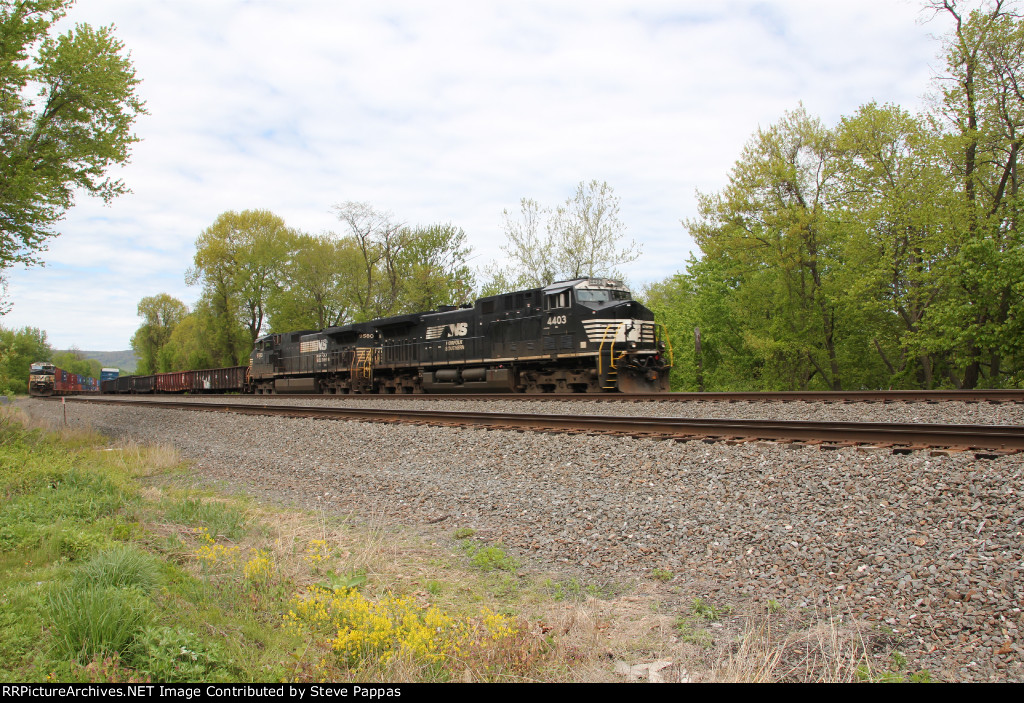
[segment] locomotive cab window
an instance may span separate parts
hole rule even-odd
[[[550,294],[546,296],[546,304],[545,309],[549,310],[554,309],[570,307],[571,299],[570,289],[569,291],[568,289],[557,293]]]
[[[577,297],[580,302],[603,303],[614,301],[626,301],[632,299],[628,291],[603,289],[593,290],[595,289],[586,290],[582,289],[577,291]]]

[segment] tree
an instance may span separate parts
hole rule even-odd
[[[1024,269],[1024,248],[1020,230],[1022,202],[1018,172],[1021,148],[1024,138],[1024,24],[1013,3],[1003,0],[987,2],[972,10],[957,0],[935,0],[931,4],[937,13],[953,20],[953,29],[946,39],[947,72],[941,79],[941,102],[932,117],[944,131],[945,163],[957,193],[946,205],[958,218],[949,271],[949,296],[935,305],[929,322],[934,332],[928,340],[936,351],[948,355],[947,375],[954,386],[968,388],[998,384],[1008,375],[1019,377],[1024,371],[1024,347],[1022,342],[1024,303],[1020,272]]]
[[[48,238],[56,236],[55,225],[72,205],[78,189],[107,201],[128,191],[123,181],[106,176],[110,167],[127,162],[136,137],[131,130],[138,115],[145,114],[145,105],[135,92],[140,81],[122,43],[114,37],[111,27],[92,28],[84,23],[57,37],[49,36],[54,24],[65,15],[74,0],[0,0],[0,269],[17,263],[36,264]]]
[[[295,246],[296,233],[287,227],[281,218],[266,210],[248,210],[240,212],[224,212],[197,238],[194,265],[186,274],[188,284],[202,282],[203,296],[214,319],[215,358],[225,364],[227,359],[240,358],[242,350],[237,348],[235,330],[239,325],[248,331],[249,349],[264,329],[269,298],[281,284],[284,265],[290,258]]]
[[[441,304],[458,303],[467,299],[473,286],[473,276],[467,263],[471,251],[464,230],[451,224],[408,227],[393,219],[390,213],[378,211],[367,203],[347,202],[333,209],[348,231],[340,240],[341,246],[358,253],[358,275],[345,276],[353,319],[360,321],[402,313],[429,310]],[[352,265],[353,259],[346,254],[346,266]]]
[[[551,210],[528,198],[521,199],[518,219],[507,210],[503,212],[506,243],[501,247],[508,265],[492,265],[484,271],[490,280],[484,285],[484,295],[496,294],[519,288],[547,286],[557,280],[602,276],[619,278],[623,276],[617,267],[635,261],[640,256],[640,247],[634,240],[624,244],[625,226],[618,218],[619,202],[608,183],[593,180],[588,183],[580,182],[574,195],[562,205]]]
[[[50,360],[53,353],[47,341],[46,332],[38,328],[26,327],[19,330],[8,330],[0,327],[0,393],[26,393],[30,366],[33,362]]]
[[[769,128],[757,132],[734,167],[727,187],[719,194],[699,196],[700,219],[686,224],[705,256],[725,263],[730,274],[744,282],[740,293],[750,314],[752,342],[766,362],[765,372],[775,373],[772,383],[793,389],[807,388],[815,375],[826,388],[838,390],[843,386],[836,300],[840,292],[833,283],[837,254],[837,231],[828,213],[835,195],[835,163],[833,139],[830,130],[800,107]]]
[[[936,367],[943,364],[925,341],[933,309],[947,293],[944,273],[948,268],[954,224],[949,218],[949,207],[936,206],[949,201],[953,194],[942,164],[941,140],[926,120],[895,106],[871,103],[861,107],[853,116],[842,118],[836,130],[841,217],[846,236],[840,287],[846,294],[843,299],[852,303],[844,308],[841,315],[861,321],[853,328],[867,332],[870,346],[889,372],[884,385],[934,387]]]
[[[563,276],[570,279],[600,276],[622,278],[616,267],[635,261],[640,256],[641,248],[634,240],[623,246],[619,243],[625,235],[625,225],[618,219],[619,201],[607,183],[593,180],[586,184],[579,183],[575,194],[556,210],[548,226],[554,243],[556,257]]]
[[[441,305],[468,303],[474,287],[474,276],[467,263],[471,252],[465,231],[449,223],[416,227],[405,233],[404,246],[399,257],[399,267],[402,272],[401,308],[409,313],[436,309]]]
[[[102,366],[98,360],[85,358],[83,354],[79,349],[73,347],[68,350],[54,353],[51,360],[54,365],[65,371],[99,380],[101,375]]]
[[[164,371],[177,371],[207,369],[222,365],[214,362],[210,349],[209,342],[210,337],[208,329],[205,325],[209,318],[200,310],[187,315],[176,325],[167,342],[160,350],[158,357],[159,368]],[[228,363],[232,364],[237,360],[233,359]]]
[[[355,293],[364,271],[362,253],[354,241],[348,238],[339,239],[331,235],[315,235],[301,234],[296,237],[293,257],[283,266],[283,283],[267,301],[272,330],[279,331],[318,329],[340,325],[352,319],[360,308]]]
[[[399,267],[399,257],[407,239],[408,228],[393,219],[390,213],[377,210],[367,203],[348,201],[333,208],[340,221],[346,225],[350,239],[361,254],[360,283],[352,287],[356,305],[355,319],[362,321],[387,316],[396,312],[399,307],[402,283]]]
[[[137,373],[146,374],[178,370],[173,368],[162,368],[159,362],[161,352],[168,343],[176,327],[188,314],[188,308],[183,302],[165,293],[143,298],[138,305],[138,316],[143,318],[144,322],[132,337],[131,344],[139,358]]]
[[[533,199],[522,198],[520,202],[520,213],[517,220],[506,208],[503,213],[506,242],[501,248],[508,263],[507,267],[493,266],[487,272],[491,280],[484,290],[484,295],[498,294],[516,289],[546,286],[558,279],[559,273],[556,261],[555,243],[547,231],[545,222],[550,212]]]

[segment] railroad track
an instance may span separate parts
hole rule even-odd
[[[171,400],[130,400],[106,397],[79,397],[70,398],[73,402],[143,405],[150,407],[257,415],[276,415],[307,418],[391,422],[571,433],[608,434],[675,440],[736,441],[764,440],[812,443],[828,448],[858,445],[892,448],[895,453],[930,448],[976,451],[980,457],[1024,451],[1024,427],[1004,425],[957,425],[910,423],[824,422],[736,419],[697,419],[670,417],[624,417],[597,415],[536,414],[289,405],[274,405],[270,403],[207,403]]]
[[[490,394],[466,393],[406,394],[288,394],[279,397],[316,399],[335,398],[357,401],[361,400],[400,399],[423,401],[484,400],[564,402],[568,401],[611,402],[689,402],[700,401],[723,402],[811,402],[834,403],[909,403],[916,402],[935,403],[951,401],[974,403],[1024,403],[1024,389],[988,389],[984,390],[900,390],[878,391],[798,391],[763,392],[685,392],[663,393],[560,393],[520,394],[512,393]],[[271,401],[274,396],[257,396]]]
[[[952,401],[971,403],[1024,404],[1024,389],[983,389],[977,390],[802,391],[754,392],[684,392],[662,393],[546,393],[528,394],[506,393],[491,394],[469,393],[393,394],[286,394],[279,396],[255,396],[269,401],[275,397],[321,399],[335,398],[356,401],[368,401],[384,399],[402,399],[420,401],[477,401],[622,402],[803,402],[847,404],[852,403],[938,403]],[[225,396],[189,396],[194,397],[231,397]],[[140,395],[131,397],[144,398],[153,396]]]

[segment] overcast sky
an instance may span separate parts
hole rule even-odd
[[[943,18],[922,25],[921,3],[896,0],[809,1],[486,2],[299,0],[84,0],[72,9],[67,21],[116,25],[116,35],[130,48],[150,114],[139,120],[132,162],[118,173],[134,192],[107,205],[81,197],[48,247],[43,268],[9,270],[9,294],[15,309],[0,321],[7,328],[29,325],[46,329],[52,347],[97,350],[124,350],[141,321],[135,311],[141,297],[166,292],[192,305],[201,291],[184,283],[198,234],[225,210],[268,209],[304,232],[342,231],[330,208],[345,201],[365,201],[411,225],[450,222],[466,230],[479,267],[500,256],[502,213],[527,196],[551,206],[565,201],[582,180],[608,181],[619,198],[628,236],[643,245],[643,256],[624,271],[633,287],[681,271],[694,245],[679,221],[695,216],[695,191],[719,190],[749,137],[801,103],[829,125],[872,99],[918,109],[940,67],[938,36],[949,28]]]

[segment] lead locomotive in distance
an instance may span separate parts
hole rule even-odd
[[[561,392],[668,392],[671,362],[663,327],[655,322],[653,313],[635,300],[620,280],[588,278],[555,283],[549,286],[482,298],[471,304],[312,331],[267,334],[256,341],[248,372],[249,389],[261,394],[286,393]]]

